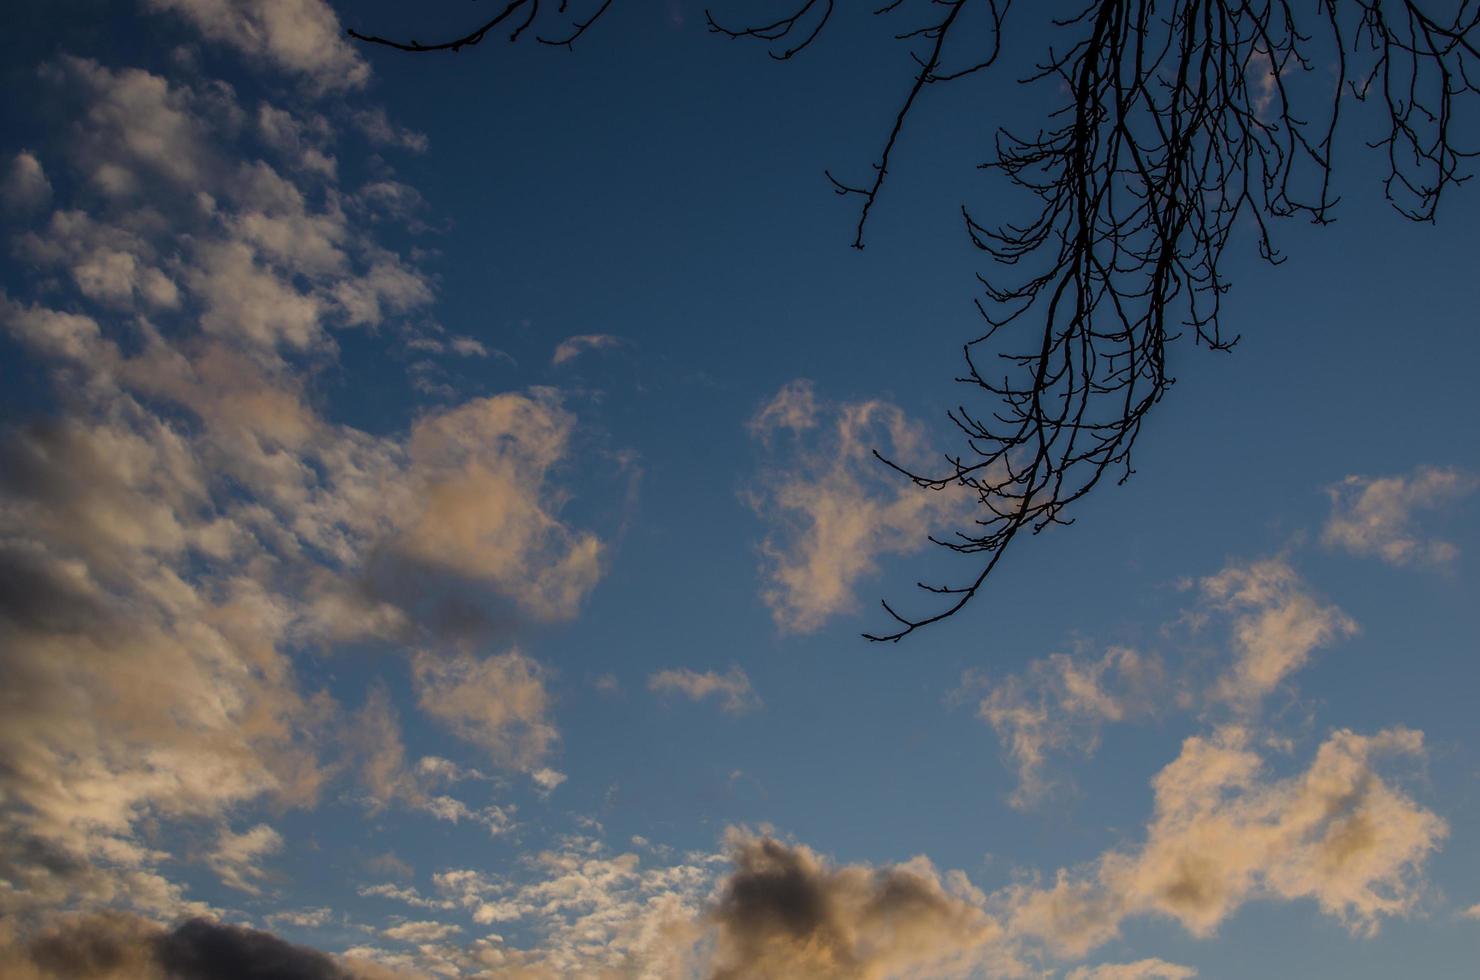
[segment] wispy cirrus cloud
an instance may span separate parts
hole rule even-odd
[[[207,862],[227,886],[254,895],[261,894],[261,885],[267,875],[260,863],[262,859],[280,852],[284,844],[282,836],[268,824],[259,824],[237,835],[224,826],[220,831]]]
[[[551,364],[557,366],[570,362],[584,353],[621,347],[625,345],[625,341],[616,336],[607,334],[588,334],[569,337],[559,343],[552,356]]]
[[[724,673],[709,671],[701,672],[686,668],[665,669],[652,674],[647,681],[649,690],[658,694],[680,695],[694,701],[713,698],[718,701],[722,710],[730,714],[740,714],[763,707],[761,700],[754,690],[749,677],[737,664]]]

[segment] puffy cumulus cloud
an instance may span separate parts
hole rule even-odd
[[[1285,678],[1305,664],[1315,650],[1357,632],[1357,624],[1338,608],[1316,601],[1292,567],[1282,559],[1267,559],[1246,565],[1232,565],[1201,581],[1202,595],[1217,608],[1232,614],[1233,665],[1217,682],[1213,695],[1236,706],[1251,706],[1273,691]]]
[[[971,670],[963,677],[962,696],[986,688],[977,705],[978,716],[991,725],[1018,774],[1018,785],[1008,799],[1015,808],[1029,808],[1045,799],[1053,785],[1046,772],[1050,754],[1075,749],[1089,754],[1096,748],[1101,725],[1148,717],[1170,684],[1160,659],[1125,647],[1113,647],[1097,658],[1058,653],[1031,662],[1024,675],[1012,675],[996,683]]]
[[[124,201],[136,199],[145,189],[211,193],[213,181],[226,167],[218,141],[236,129],[243,115],[229,87],[221,83],[193,86],[172,84],[164,77],[133,67],[114,71],[92,60],[65,55],[42,67],[42,75],[80,101],[80,110],[73,124],[69,158],[81,177],[108,200]]]
[[[1377,478],[1352,475],[1327,490],[1332,502],[1332,513],[1322,531],[1322,542],[1356,555],[1376,557],[1396,567],[1441,567],[1451,564],[1459,554],[1458,546],[1449,540],[1422,537],[1415,527],[1414,512],[1441,508],[1473,493],[1480,484],[1474,476],[1452,469],[1424,466],[1407,476]]]
[[[600,576],[601,544],[595,534],[575,531],[553,515],[561,496],[548,487],[548,471],[566,456],[574,418],[560,408],[554,392],[538,391],[531,396],[509,394],[474,400],[441,414],[426,416],[413,427],[407,449],[417,505],[394,542],[400,551],[423,562],[492,583],[515,597],[526,611],[550,619],[570,617]]]
[[[329,172],[296,166],[304,146],[328,147],[332,134],[307,118],[272,109],[282,161],[253,160],[237,138],[250,119],[227,88],[202,81],[183,87],[151,73],[62,57],[46,73],[75,96],[75,127],[61,127],[78,196],[12,241],[39,274],[29,295],[0,294],[0,329],[27,351],[27,365],[54,378],[56,395],[43,420],[0,429],[0,680],[9,706],[0,716],[0,866],[0,908],[115,904],[169,919],[206,910],[157,870],[169,857],[200,857],[234,887],[261,888],[256,861],[277,845],[270,829],[223,835],[215,853],[172,855],[142,830],[194,820],[222,826],[250,805],[309,806],[348,760],[376,795],[448,820],[475,820],[500,833],[511,825],[509,808],[473,809],[410,778],[392,716],[374,703],[352,718],[326,694],[301,689],[296,663],[302,653],[351,640],[440,643],[445,625],[427,596],[447,587],[542,618],[571,615],[598,575],[599,542],[555,517],[564,497],[549,480],[575,424],[550,391],[493,396],[421,415],[406,433],[372,434],[328,418],[311,383],[335,352],[332,330],[377,322],[429,299],[426,277],[382,247]],[[468,670],[421,667],[423,686],[512,682],[504,716],[452,695],[453,723],[517,768],[532,766],[553,740],[534,663],[518,656]]]
[[[285,942],[272,934],[206,919],[191,919],[168,931],[137,917],[115,913],[65,917],[38,934],[23,938],[12,936],[0,943],[0,972],[12,980],[261,980],[374,980],[370,975],[349,969],[324,953]]]
[[[624,345],[624,341],[618,337],[606,334],[589,334],[569,337],[562,341],[556,348],[552,357],[552,365],[560,365],[570,361],[587,352],[620,347]]]
[[[107,307],[123,310],[142,309],[151,311],[175,309],[180,303],[180,289],[160,266],[161,258],[147,238],[129,229],[96,221],[82,210],[55,211],[44,231],[24,234],[18,243],[22,253],[39,264],[65,270],[78,290],[88,299]]]
[[[1198,975],[1198,971],[1190,967],[1174,964],[1158,958],[1149,958],[1133,962],[1117,964],[1103,964],[1075,968],[1065,975],[1065,980],[1190,980]]]
[[[1021,672],[993,679],[978,671],[968,669],[949,701],[975,704],[980,718],[992,727],[1019,780],[1008,801],[1018,809],[1041,805],[1061,783],[1051,770],[1055,756],[1071,753],[1089,755],[1096,751],[1105,725],[1143,722],[1172,711],[1204,710],[1219,716],[1250,719],[1264,699],[1305,665],[1318,648],[1329,646],[1358,631],[1356,623],[1340,609],[1315,599],[1308,585],[1287,561],[1279,557],[1232,563],[1203,579],[1189,606],[1159,630],[1160,642],[1172,642],[1174,649],[1146,652],[1113,646],[1098,655],[1083,648],[1031,660]],[[1206,651],[1199,637],[1213,623],[1227,640]]]
[[[252,58],[259,59],[308,81],[314,89],[322,92],[361,88],[370,76],[369,66],[350,44],[334,10],[325,0],[147,0],[147,6],[159,12],[172,12],[187,21],[208,40],[229,46]]]
[[[763,707],[745,671],[736,664],[723,674],[713,671],[700,672],[685,668],[665,669],[652,674],[648,680],[649,690],[656,693],[679,695],[696,701],[712,697],[718,700],[723,711],[732,714],[740,714]]]
[[[316,175],[331,181],[337,178],[337,160],[330,149],[335,130],[325,116],[315,113],[301,115],[265,102],[259,105],[256,121],[257,131],[263,142],[281,154],[290,168]]]
[[[242,159],[247,116],[228,87],[209,83],[182,85],[138,69],[114,70],[85,59],[61,57],[43,72],[80,103],[68,150],[76,171],[110,205],[103,209],[62,211],[19,243],[21,252],[38,264],[65,272],[87,298],[121,311],[156,312],[186,306],[206,333],[257,347],[255,357],[270,361],[277,352],[319,349],[329,346],[328,327],[375,325],[430,302],[431,290],[425,276],[379,245],[351,213],[372,206],[364,193],[346,194],[336,186],[326,156],[305,172],[305,133],[315,122],[267,105],[258,108],[265,143],[287,159],[288,177],[263,160]]]
[[[39,159],[29,151],[22,151],[15,154],[6,168],[4,176],[0,181],[0,204],[10,211],[21,213],[33,212],[46,206],[52,198],[52,186]]]
[[[1421,867],[1448,831],[1443,821],[1384,780],[1375,766],[1381,756],[1418,754],[1422,749],[1421,733],[1395,728],[1367,737],[1343,730],[1328,737],[1305,772],[1283,779],[1264,778],[1262,760],[1249,746],[1249,731],[1226,727],[1212,736],[1187,738],[1178,757],[1154,778],[1155,808],[1143,845],[1133,850],[1111,850],[1083,870],[1060,871],[1052,887],[1014,886],[998,897],[1008,911],[1010,932],[1018,939],[1039,939],[1060,955],[1079,957],[1115,936],[1125,919],[1143,914],[1172,918],[1197,937],[1207,937],[1245,902],[1254,898],[1309,899],[1357,933],[1374,934],[1382,918],[1407,913],[1417,900]]]
[[[268,875],[260,865],[261,860],[282,850],[284,842],[280,834],[269,825],[259,824],[240,834],[233,833],[229,828],[222,828],[207,862],[226,885],[253,895],[260,894],[260,883]]]
[[[980,908],[980,894],[959,874],[941,876],[924,857],[882,869],[859,866],[832,867],[804,846],[736,833],[730,841],[733,868],[708,919],[718,928],[713,980],[788,976],[823,978],[947,977],[968,975],[982,964],[984,956],[1001,934],[1001,927]]]
[[[413,674],[421,709],[450,728],[456,735],[481,748],[498,764],[528,770],[536,768],[552,749],[559,736],[548,716],[550,698],[545,685],[545,672],[538,663],[517,651],[481,658],[466,654],[445,656],[421,651],[413,659]]]
[[[963,488],[949,487],[940,492],[920,488],[877,461],[874,450],[905,464],[923,462],[928,455],[924,432],[897,407],[879,400],[831,405],[820,402],[808,380],[790,382],[751,419],[750,433],[775,454],[762,471],[760,490],[750,496],[754,507],[771,528],[761,546],[765,561],[763,597],[780,629],[792,632],[813,632],[832,617],[855,608],[854,586],[875,570],[880,556],[913,552],[927,545],[929,535],[964,518],[971,512],[972,498]],[[777,447],[776,434],[784,429],[792,435],[785,447]]]

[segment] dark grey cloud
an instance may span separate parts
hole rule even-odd
[[[731,840],[732,871],[709,918],[718,931],[718,949],[711,980],[742,980],[786,976],[858,980],[917,975],[954,976],[976,968],[1001,930],[969,896],[952,888],[924,858],[888,867],[832,866],[804,846],[794,846],[766,837],[740,837]]]
[[[289,943],[270,933],[228,925],[204,919],[191,919],[153,942],[156,958],[170,980],[354,980],[354,976],[322,952]]]
[[[146,920],[121,912],[64,917],[21,946],[0,950],[0,974],[47,980],[224,980],[356,980],[356,975],[322,952],[288,942],[270,933],[201,918],[190,919],[166,931]]]

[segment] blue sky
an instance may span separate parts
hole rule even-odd
[[[1077,508],[1077,523],[1016,543],[985,591],[960,614],[893,646],[859,638],[885,625],[878,598],[920,603],[911,583],[970,570],[924,540],[973,514],[958,495],[920,495],[871,462],[871,449],[927,460],[945,448],[981,259],[962,234],[959,207],[1000,214],[1019,200],[976,170],[999,123],[1033,118],[1041,100],[992,75],[933,94],[911,119],[860,252],[850,248],[857,211],[821,174],[865,174],[910,74],[908,58],[869,18],[843,17],[806,56],[783,64],[709,34],[694,3],[617,4],[571,52],[495,38],[459,55],[411,57],[345,42],[342,27],[424,36],[463,25],[461,4],[63,0],[22,4],[4,43],[4,271],[0,281],[0,689],[0,964],[19,977],[205,977],[203,935],[313,977],[771,976],[1156,978],[1469,976],[1480,952],[1477,541],[1480,417],[1474,406],[1474,196],[1460,189],[1433,226],[1407,223],[1385,206],[1359,124],[1345,131],[1336,224],[1276,223],[1285,265],[1262,264],[1247,233],[1228,249],[1224,327],[1243,337],[1231,355],[1172,344],[1174,387],[1146,422],[1130,482],[1101,487]],[[114,952],[85,968],[61,956],[84,934]],[[1054,36],[1030,24],[1014,53],[1037,51]]]

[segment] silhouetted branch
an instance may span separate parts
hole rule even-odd
[[[981,506],[975,526],[934,542],[957,553],[981,556],[976,572],[960,585],[918,584],[925,593],[947,599],[936,611],[913,617],[883,604],[895,627],[867,638],[894,641],[956,613],[976,596],[1017,535],[1071,522],[1066,512],[1110,474],[1121,484],[1133,473],[1132,452],[1146,415],[1174,383],[1166,368],[1167,345],[1189,331],[1195,344],[1226,352],[1236,343],[1221,331],[1221,256],[1236,227],[1249,227],[1261,257],[1279,263],[1270,219],[1302,216],[1318,224],[1332,220],[1333,145],[1345,95],[1379,108],[1388,129],[1374,144],[1387,154],[1386,197],[1399,212],[1415,220],[1433,220],[1445,191],[1470,177],[1463,167],[1476,152],[1456,143],[1457,126],[1473,125],[1480,77],[1480,0],[1450,0],[1444,16],[1418,0],[1304,0],[1298,13],[1294,0],[1081,0],[1074,6],[1059,0],[1055,43],[1022,85],[1050,87],[1064,96],[1033,134],[998,131],[994,157],[981,167],[1004,175],[1033,207],[1016,221],[985,221],[961,209],[966,236],[990,261],[977,305],[986,330],[964,345],[964,384],[991,406],[982,414],[960,404],[948,414],[966,445],[936,472],[918,471],[878,458],[923,489],[969,488]],[[859,249],[906,124],[928,87],[984,72],[998,61],[1011,0],[889,0],[873,13],[905,24],[895,32],[916,66],[867,181],[847,182],[825,172],[837,194],[861,197],[853,245]],[[706,12],[711,32],[768,44],[772,58],[788,61],[818,42],[836,14],[833,0],[797,0],[789,15],[734,27]],[[509,23],[515,40],[538,16],[539,0],[515,0],[473,33],[436,45],[353,36],[410,51],[456,50]],[[1027,333],[1017,353],[992,346],[1015,330]],[[575,22],[569,44],[611,5],[605,0],[589,19]]]
[[[443,51],[459,52],[463,47],[477,45],[490,33],[502,27],[512,25],[508,38],[509,42],[517,42],[522,35],[535,24],[540,15],[542,0],[510,0],[498,13],[468,33],[443,41],[425,44],[414,39],[400,40],[362,33],[354,29],[347,29],[348,36],[362,42],[389,47],[401,51],[416,53]],[[578,18],[573,20],[564,34],[553,39],[538,35],[537,40],[543,44],[570,48],[612,5],[613,0],[601,0],[584,20]],[[569,14],[569,0],[559,0],[556,11],[558,17]]]

